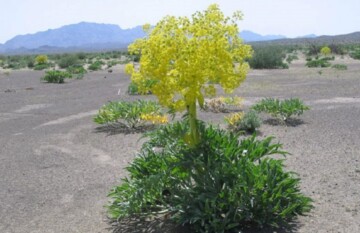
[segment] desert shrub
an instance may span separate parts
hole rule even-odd
[[[30,68],[34,68],[35,64],[34,60],[29,60],[27,64],[27,67]]]
[[[37,56],[36,56],[35,60],[38,65],[40,65],[47,64],[48,62],[48,57],[45,55],[39,55]]]
[[[81,65],[73,65],[75,66],[71,66],[67,67],[66,71],[77,76],[75,77],[78,79],[84,78],[83,77],[87,72],[87,70]]]
[[[241,105],[243,100],[242,98],[234,96],[235,97],[225,97],[222,96],[214,98],[207,100],[205,100],[204,105],[202,109],[205,111],[208,111],[216,113],[223,112],[228,112],[232,109],[236,109],[240,108]]]
[[[159,104],[153,101],[147,101],[139,100],[134,102],[121,101],[115,102],[111,102],[101,107],[98,113],[94,118],[94,122],[100,124],[104,124],[115,127],[122,126],[132,129],[134,129],[144,125],[144,123],[149,122],[154,124],[167,123],[167,117],[162,113],[161,108]]]
[[[308,48],[307,49],[307,56],[314,56],[319,54],[321,49],[322,48],[318,45],[314,44],[309,44]]]
[[[138,155],[127,169],[129,177],[124,179],[121,185],[113,188],[109,195],[113,201],[108,207],[110,216],[115,219],[161,214],[165,214],[180,225],[189,224],[195,232],[219,233],[232,231],[237,232],[243,228],[250,227],[277,226],[292,220],[296,216],[308,212],[311,207],[311,199],[300,193],[299,188],[300,179],[291,172],[286,172],[283,168],[283,161],[269,158],[268,155],[277,154],[286,155],[287,153],[281,150],[281,145],[272,143],[272,138],[268,137],[263,140],[257,140],[254,136],[239,141],[236,135],[199,122],[199,129],[202,139],[196,147],[188,147],[182,137],[187,131],[187,124],[177,122],[171,125],[164,126],[149,134],[150,138],[143,146]]]
[[[80,64],[79,58],[75,55],[66,55],[64,56],[60,59],[58,63],[59,67],[65,69],[63,68],[67,68],[71,66],[76,66]]]
[[[284,68],[288,68],[287,63],[286,65],[283,61],[286,55],[285,54],[280,47],[274,46],[260,46],[258,47],[254,47],[254,53],[252,57],[249,61],[250,67],[254,69],[273,69]]]
[[[355,49],[355,50],[350,52],[350,57],[353,57],[351,58],[356,59],[360,60],[360,49]]]
[[[64,83],[65,79],[68,78],[72,78],[72,75],[70,73],[58,70],[48,70],[50,71],[46,71],[45,76],[40,79],[43,80],[49,83]]]
[[[285,122],[286,122],[294,115],[300,116],[304,111],[309,110],[309,107],[303,104],[303,103],[300,99],[296,98],[282,100],[271,98],[266,98],[264,99],[263,99],[252,107],[252,109],[258,112],[264,112]]]
[[[332,68],[334,68],[338,70],[347,70],[347,66],[343,64],[336,64],[332,65]]]
[[[344,45],[336,44],[331,44],[328,46],[333,54],[344,55],[345,55],[345,50],[343,46]]]
[[[256,112],[252,110],[250,110],[244,114],[242,113],[241,117],[237,119],[232,119],[229,121],[227,121],[229,129],[233,131],[238,132],[254,133],[256,130],[256,129],[260,127],[262,122],[260,118]]]
[[[88,68],[88,69],[93,71],[100,70],[101,70],[103,62],[99,61],[94,61],[96,62],[91,63],[89,67]]]
[[[320,58],[322,59],[317,59],[311,60],[306,62],[306,66],[310,68],[321,67],[330,67],[331,65],[328,61],[328,59]]]
[[[76,54],[77,58],[81,60],[85,60],[86,58],[86,54],[82,52]]]

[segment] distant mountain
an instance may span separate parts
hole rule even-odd
[[[295,38],[315,38],[318,36],[314,34],[310,34],[306,35],[297,37]]]
[[[55,29],[24,35],[19,35],[9,40],[5,43],[0,45],[0,53],[16,54],[37,53],[57,53],[66,52],[89,51],[98,51],[120,49],[126,49],[129,43],[133,42],[134,40],[145,36],[141,26],[139,26],[129,29],[121,29],[118,25],[110,24],[104,24],[81,22],[82,23],[68,25]],[[294,43],[314,40],[327,41],[332,41],[334,37],[341,41],[353,41],[354,38],[358,38],[356,34],[352,34],[328,37],[326,36],[317,37],[313,34],[307,35],[300,38],[288,39],[284,36],[280,35],[262,35],[246,30],[239,33],[246,43]],[[352,39],[346,39],[350,36]]]
[[[265,36],[246,30],[240,32],[240,36],[245,42],[262,41],[267,41],[271,40],[282,39],[286,38],[285,36],[281,35],[265,35]]]
[[[50,29],[46,31],[40,32],[34,34],[22,35],[17,36],[8,41],[4,45],[5,49],[10,50],[18,49],[22,47],[29,49],[35,49],[44,46],[68,48],[69,47],[91,47],[91,45],[108,44],[115,43],[125,45],[130,43],[136,39],[145,36],[141,26],[130,29],[121,29],[118,25],[106,24],[102,24],[81,22],[81,23],[69,25],[56,29]]]
[[[289,45],[299,45],[304,44],[302,45],[315,44],[323,45],[326,44],[360,44],[360,32],[354,32],[347,34],[330,36],[326,35],[313,37],[313,38],[309,37],[295,38],[291,39],[289,38],[285,39],[281,39],[269,41],[254,42],[250,42],[250,44],[254,45],[261,44],[268,44]]]

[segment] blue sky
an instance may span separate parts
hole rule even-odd
[[[0,44],[19,34],[25,34],[57,28],[64,25],[76,23],[84,21],[88,22],[107,23],[116,24],[123,28],[128,28],[147,23],[154,24],[165,15],[190,16],[193,12],[206,9],[212,3],[217,3],[226,15],[231,15],[234,10],[241,10],[244,14],[244,20],[239,23],[240,30],[250,30],[264,35],[269,34],[280,34],[289,37],[295,37],[313,33],[319,35],[334,35],[360,31],[360,0],[231,0],[151,0],[25,0],[1,0],[0,21]]]

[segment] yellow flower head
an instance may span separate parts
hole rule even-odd
[[[204,96],[216,96],[215,86],[208,83],[218,83],[226,92],[230,92],[239,86],[245,79],[249,67],[245,60],[251,56],[252,50],[250,46],[244,45],[238,34],[239,30],[235,22],[243,17],[240,12],[235,13],[233,17],[225,17],[217,5],[213,3],[206,11],[193,13],[192,18],[167,16],[157,23],[155,27],[150,29],[150,25],[145,25],[144,30],[148,33],[147,37],[136,41],[128,47],[129,52],[135,54],[141,54],[140,65],[138,69],[131,65],[126,66],[126,72],[130,73],[133,82],[137,84],[140,90],[149,81],[155,81],[150,91],[158,97],[159,103],[165,106],[174,108],[179,111],[184,110],[188,106],[197,102],[201,105],[204,103]]]

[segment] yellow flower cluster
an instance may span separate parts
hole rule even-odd
[[[235,126],[239,121],[243,118],[244,114],[243,112],[240,112],[231,114],[230,115],[225,117],[225,120],[229,125],[231,127]]]
[[[140,65],[137,69],[132,63],[126,66],[126,71],[131,75],[132,81],[138,85],[140,92],[147,92],[146,80],[156,80],[150,91],[158,97],[160,104],[180,111],[185,110],[187,106],[197,103],[203,106],[205,96],[216,96],[215,82],[219,84],[228,94],[239,86],[245,79],[249,67],[245,60],[251,56],[252,52],[251,46],[245,45],[239,37],[239,33],[236,21],[241,18],[241,12],[236,12],[233,18],[225,17],[215,3],[203,12],[196,12],[191,18],[185,17],[176,17],[168,16],[163,19],[153,28],[148,25],[143,26],[148,35],[143,39],[137,40],[127,48],[132,54],[141,54]]]
[[[149,114],[143,114],[139,117],[143,120],[148,121],[153,123],[151,124],[164,124],[168,122],[168,117],[163,115]]]

